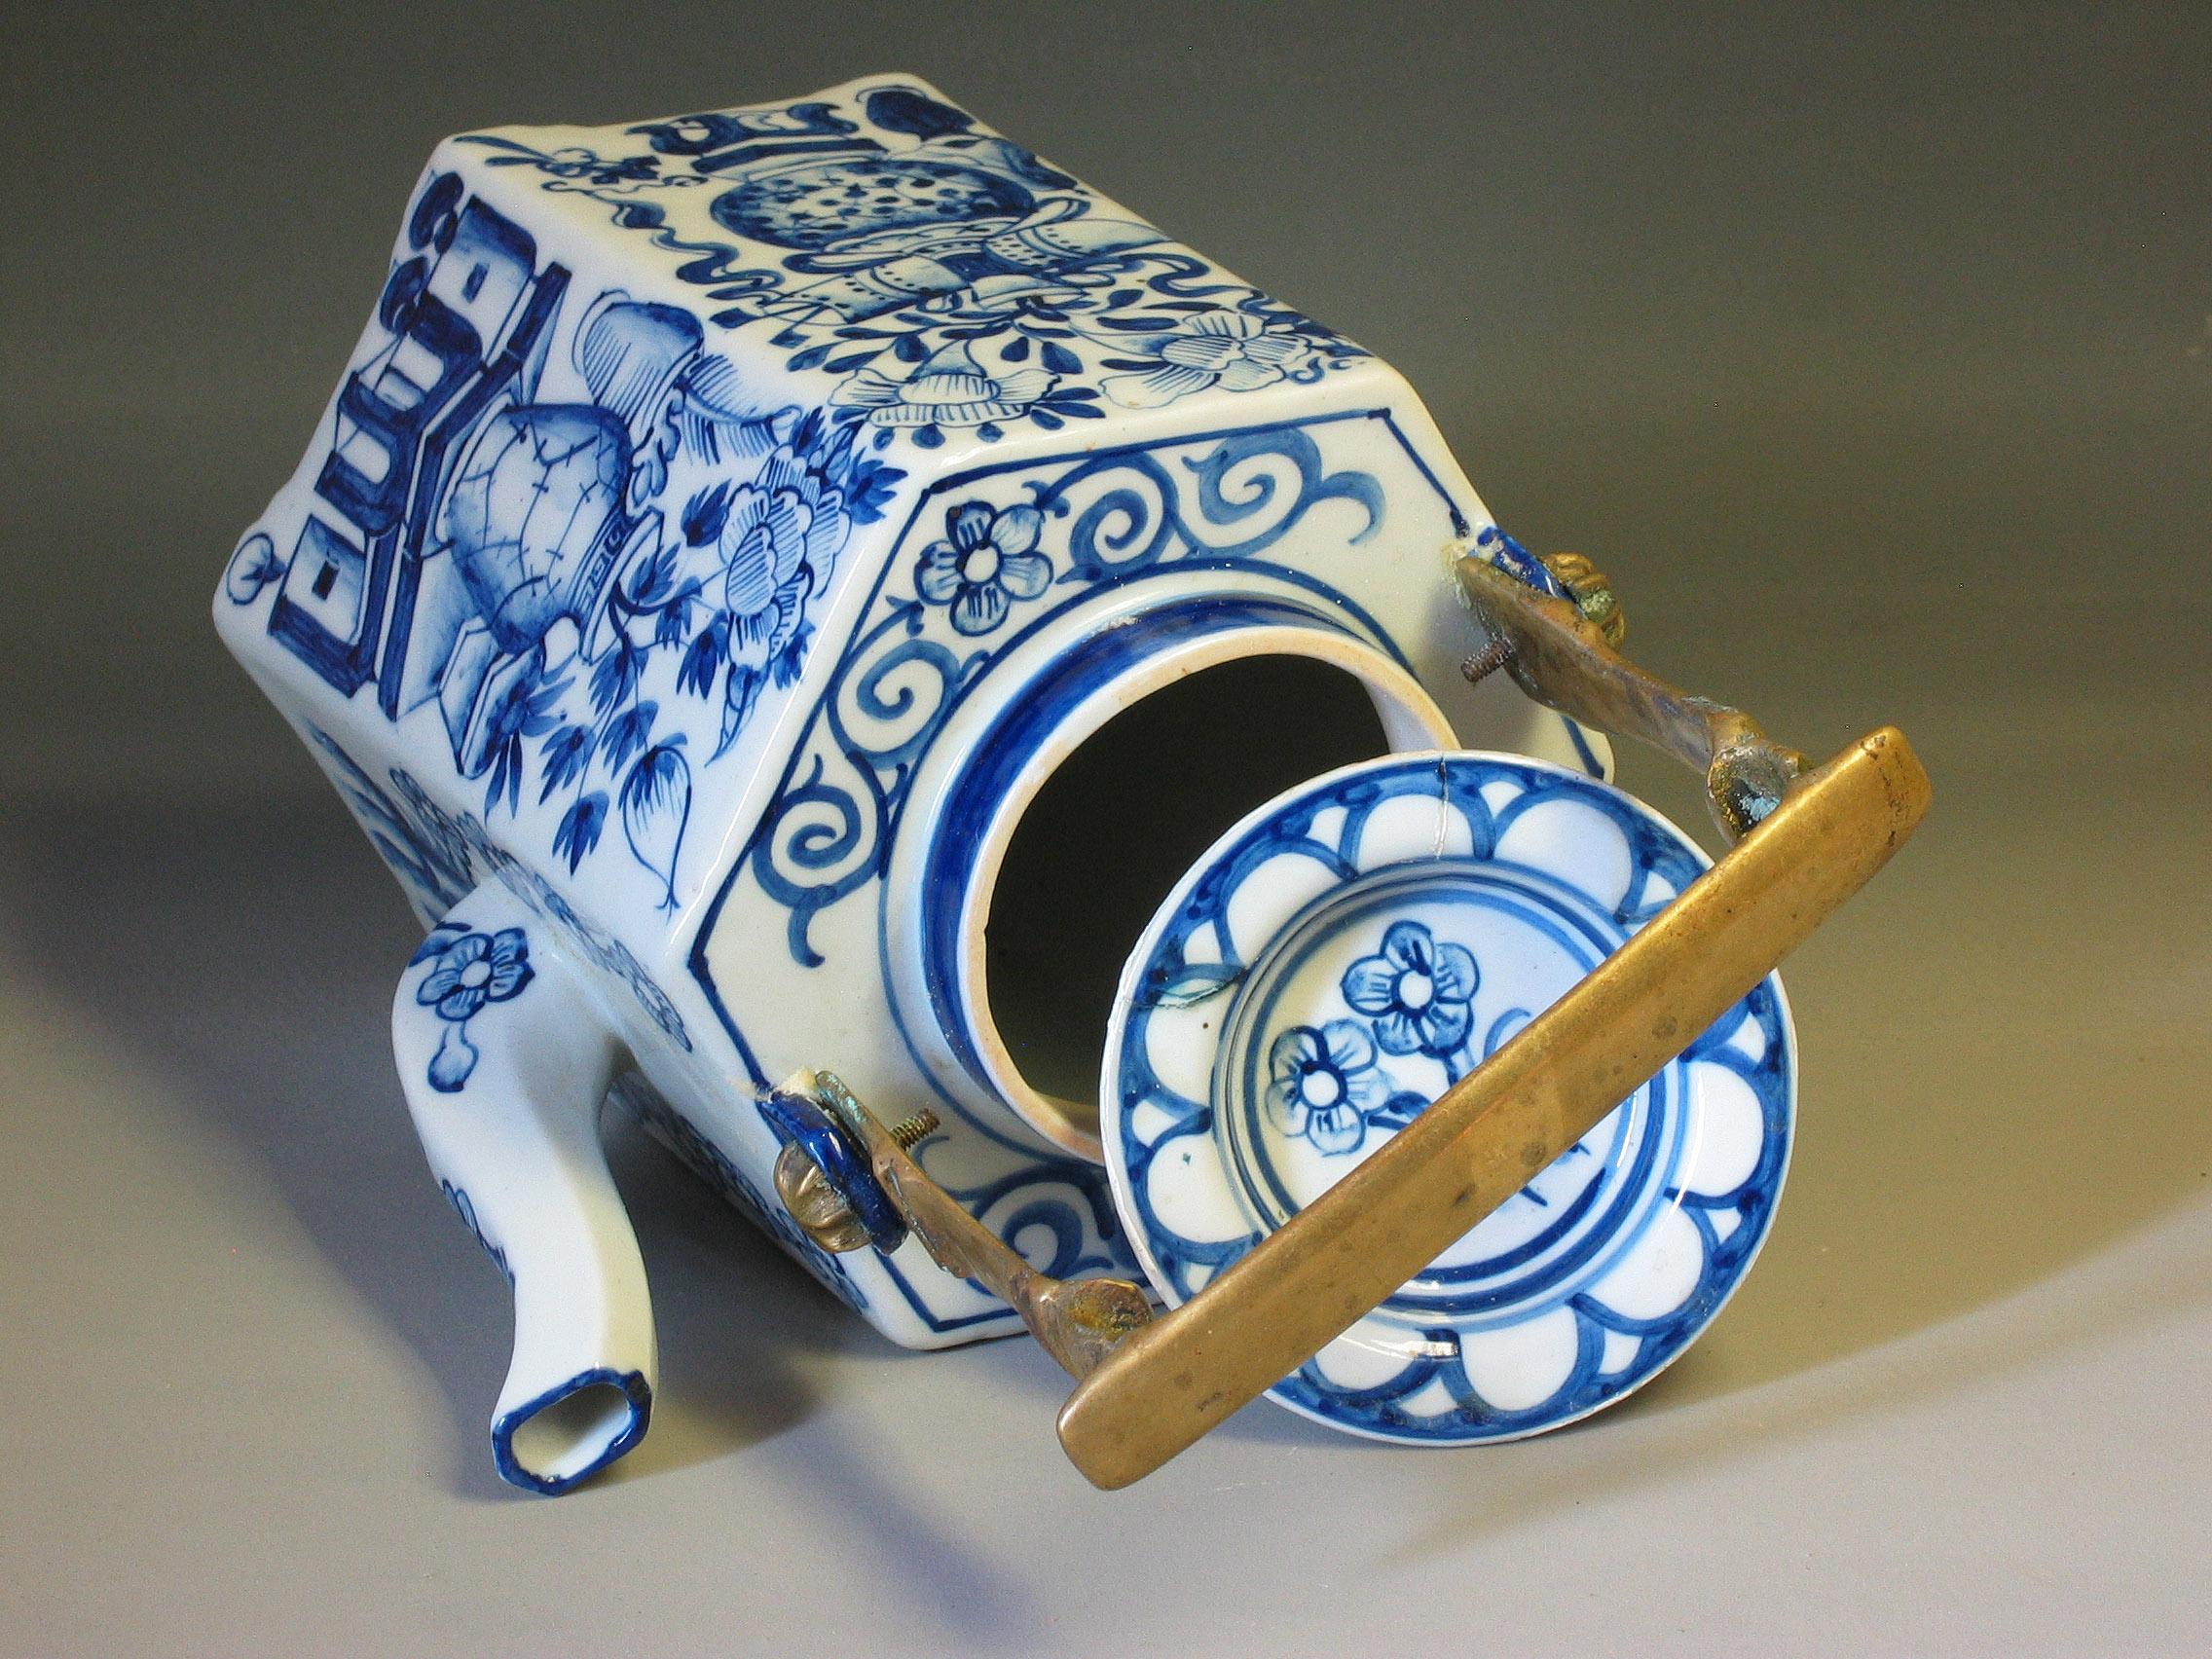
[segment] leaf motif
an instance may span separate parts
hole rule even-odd
[[[523,758],[520,736],[510,735],[496,745],[488,784],[485,812],[488,819],[497,809],[503,795],[507,799],[510,815],[519,808],[519,792]]]
[[[682,517],[682,526],[686,543],[692,546],[703,545],[718,539],[726,522],[732,486],[727,480],[693,494],[684,508]]]
[[[770,668],[772,681],[778,689],[787,689],[796,682],[802,668],[807,647],[814,632],[812,623],[801,622],[789,643],[771,661]]]
[[[1041,358],[1043,366],[1056,375],[1071,376],[1081,372],[1082,364],[1076,354],[1064,347],[1049,341],[1042,345]]]
[[[591,728],[581,724],[567,724],[554,733],[542,752],[541,762],[543,773],[539,801],[544,803],[556,790],[564,788],[580,776],[589,764],[597,740]]]
[[[589,693],[595,709],[601,716],[634,698],[645,664],[645,649],[633,644],[626,636],[618,635],[614,645],[594,668]]]
[[[558,722],[559,706],[571,682],[566,677],[555,681],[536,680],[523,698],[512,731],[515,736],[537,737],[551,731]]]
[[[658,703],[645,700],[625,712],[608,724],[604,737],[602,751],[605,764],[609,772],[617,770],[649,740]]]
[[[1395,1129],[1407,1126],[1427,1108],[1429,1101],[1419,1093],[1408,1091],[1400,1091],[1393,1094],[1381,1106],[1368,1115],[1368,1121],[1377,1126]]]
[[[719,612],[692,641],[679,668],[677,682],[679,689],[703,697],[710,694],[726,654],[729,621],[727,612]]]
[[[620,787],[620,806],[626,838],[637,861],[661,878],[665,889],[664,907],[676,907],[675,871],[690,809],[692,790],[690,769],[679,738],[650,748],[640,756]]]
[[[733,664],[724,687],[724,703],[718,744],[713,758],[719,758],[731,745],[742,728],[759,692],[764,677],[760,670]]]
[[[869,459],[857,464],[847,487],[847,509],[854,523],[864,525],[879,522],[895,492],[896,485],[907,475],[903,470]]]
[[[625,596],[630,605],[641,610],[652,608],[662,603],[673,581],[675,555],[673,549],[662,547],[639,567],[626,585]]]
[[[566,853],[570,872],[573,874],[584,858],[595,849],[602,835],[608,808],[608,800],[606,793],[595,791],[572,803],[561,820],[552,841],[552,851],[557,856]]]
[[[816,461],[817,468],[828,478],[834,478],[848,462],[857,435],[857,429],[849,425],[834,425],[830,428]]]
[[[662,611],[655,625],[653,643],[655,647],[670,645],[682,640],[685,630],[691,595],[680,594],[671,598]]]

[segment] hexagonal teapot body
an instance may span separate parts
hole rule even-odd
[[[927,1346],[1007,1329],[1010,1314],[908,1246],[832,1260],[800,1238],[771,1196],[775,1140],[754,1102],[795,1067],[830,1066],[888,1116],[930,1104],[946,1127],[925,1150],[930,1171],[1051,1272],[1133,1272],[1083,1111],[1031,1090],[991,1024],[980,944],[999,855],[1039,782],[1106,719],[1160,685],[1239,655],[1289,653],[1335,664],[1367,685],[1394,748],[1505,748],[1604,771],[1603,741],[1530,704],[1500,676],[1470,689],[1456,671],[1471,641],[1448,567],[1469,545],[1505,546],[1405,383],[1350,342],[1263,295],[903,75],[879,75],[794,102],[612,128],[495,129],[442,144],[414,195],[372,319],[299,469],[234,552],[215,608],[224,638],[306,740],[428,923],[489,881],[515,897],[604,1014],[637,1074],[618,1088],[656,1131],[890,1337]]]

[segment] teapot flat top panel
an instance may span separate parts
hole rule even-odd
[[[440,164],[476,161],[543,189],[577,236],[598,240],[610,225],[643,240],[711,326],[760,398],[857,411],[874,432],[904,431],[925,447],[974,448],[1011,433],[1055,432],[1113,408],[1131,410],[1313,380],[1365,356],[1356,346],[1241,283],[1143,219],[987,129],[910,77],[874,77],[794,103],[607,128],[505,128],[461,137],[441,151]],[[650,375],[628,376],[645,396]]]

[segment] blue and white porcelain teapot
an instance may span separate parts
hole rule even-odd
[[[897,1226],[835,1255],[791,1216],[794,1144],[863,1207],[876,1198],[852,1124],[777,1086],[819,1065],[890,1118],[929,1112],[910,1165],[1047,1279],[1140,1275],[1178,1302],[1396,1134],[1699,875],[1695,847],[1607,788],[1604,737],[1531,699],[1514,675],[1462,676],[1476,634],[1455,566],[1470,555],[1560,591],[1493,523],[1404,381],[1349,341],[1269,298],[902,74],[779,103],[622,127],[494,129],[442,143],[409,203],[382,296],[308,455],[233,554],[214,609],[225,642],[302,734],[429,926],[394,1005],[399,1072],[437,1179],[515,1289],[516,1350],[493,1427],[503,1475],[556,1493],[618,1457],[646,1430],[655,1345],[642,1264],[596,1138],[608,1091],[897,1343],[937,1347],[1015,1328],[1016,1311]],[[1276,1391],[1308,1413],[1364,1432],[1431,1444],[1528,1432],[1614,1399],[1677,1352],[1741,1274],[1772,1213],[1791,1113],[1788,1021],[1769,980],[1500,1211]],[[982,941],[1010,837],[1046,778],[1100,725],[1157,689],[1232,659],[1287,655],[1335,666],[1366,688],[1393,755],[1310,785],[1233,830],[1157,917],[1124,981],[1099,1099],[1062,1099],[1031,1086],[995,1022]]]

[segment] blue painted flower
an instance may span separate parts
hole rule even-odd
[[[1028,504],[994,510],[973,500],[951,508],[946,517],[947,537],[932,543],[920,555],[916,576],[917,591],[929,603],[949,606],[952,626],[965,636],[987,634],[1003,621],[1014,598],[1031,599],[1043,593],[1052,580],[1051,560],[1035,551],[1043,527],[1043,513]]]
[[[528,939],[521,928],[507,928],[493,936],[471,931],[446,944],[417,990],[417,1003],[434,1008],[440,1018],[457,1024],[466,1020],[489,1003],[504,1002],[518,995],[535,975],[528,959]]]
[[[841,493],[830,487],[821,472],[799,461],[787,444],[772,453],[756,483],[740,488],[731,498],[716,549],[723,568],[722,598],[733,620],[732,660],[753,662],[752,647],[758,646],[757,664],[764,667],[795,635],[805,597],[823,583],[850,527]]]
[[[1388,1080],[1376,1067],[1375,1049],[1364,1031],[1351,1021],[1333,1021],[1320,1028],[1295,1026],[1278,1035],[1269,1051],[1271,1080],[1264,1097],[1269,1120],[1284,1134],[1307,1137],[1322,1153],[1336,1156],[1355,1150],[1364,1139],[1367,1114],[1386,1103],[1392,1091]]]
[[[440,1044],[430,1060],[426,1074],[431,1087],[446,1093],[461,1091],[473,1072],[480,1053],[466,1036],[466,1022],[489,1004],[516,997],[535,976],[528,960],[528,938],[522,928],[508,928],[492,935],[464,930],[450,922],[433,931],[412,960],[432,962],[416,992],[416,1002],[431,1009],[445,1024]]]
[[[1308,368],[1318,355],[1310,344],[1284,326],[1237,310],[1198,313],[1180,328],[1132,342],[1116,341],[1117,350],[1135,357],[1158,358],[1158,368],[1107,377],[1101,387],[1114,402],[1125,408],[1152,408],[1214,387],[1240,392],[1272,385]]]
[[[974,427],[1018,418],[1050,391],[1057,377],[1043,368],[1025,367],[994,376],[984,374],[964,341],[940,349],[902,380],[871,367],[859,370],[832,391],[830,402],[866,410],[866,420],[878,426],[892,428]]]
[[[720,566],[721,640],[728,666],[718,756],[727,748],[743,724],[761,687],[772,677],[779,685],[794,681],[805,636],[805,603],[824,586],[852,525],[842,496],[817,468],[802,461],[788,443],[773,451],[756,481],[729,495],[715,548]]]
[[[1427,927],[1415,921],[1394,923],[1383,936],[1381,953],[1356,960],[1345,973],[1341,990],[1352,1009],[1375,1019],[1376,1038],[1386,1052],[1397,1054],[1425,1053],[1434,1056],[1448,1055],[1465,1044],[1471,1027],[1471,1003],[1481,976],[1473,957],[1464,947],[1449,942],[1438,945]]]

